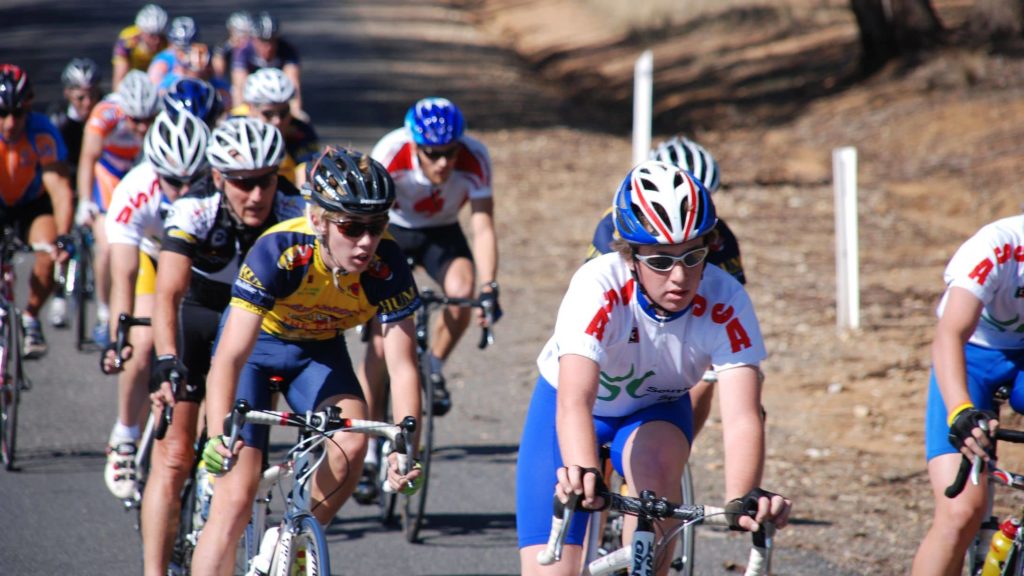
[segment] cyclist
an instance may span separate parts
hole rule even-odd
[[[310,166],[304,193],[310,195],[306,216],[289,220],[270,229],[252,247],[233,286],[231,306],[218,341],[208,380],[208,421],[211,437],[202,456],[211,474],[222,471],[222,458],[227,456],[222,420],[236,398],[245,398],[257,409],[270,407],[269,375],[282,375],[285,395],[292,408],[299,412],[336,404],[351,419],[368,416],[363,394],[346,350],[344,330],[360,325],[374,314],[384,326],[384,343],[391,380],[396,421],[420,414],[420,391],[416,368],[413,314],[420,303],[412,275],[398,246],[386,236],[387,212],[395,198],[393,183],[383,166],[359,152],[329,148]],[[231,471],[217,479],[210,515],[193,558],[194,574],[223,574],[230,571],[235,547],[249,517],[270,432],[265,428],[248,425],[242,428],[242,441],[232,447],[238,455]],[[326,448],[329,461],[315,476],[312,489],[313,514],[326,526],[354,489],[367,446],[365,435],[338,435]],[[396,488],[420,484],[418,467],[401,476],[392,457],[388,481]]]
[[[249,75],[246,81],[244,95],[244,104],[232,110],[234,115],[247,115],[272,124],[280,129],[285,138],[286,156],[280,167],[280,174],[300,187],[304,183],[306,164],[318,155],[320,148],[316,132],[310,124],[292,116],[289,103],[295,96],[295,87],[291,79],[278,68],[262,68]]]
[[[111,263],[110,268],[111,286],[110,299],[112,332],[121,313],[147,318],[152,316],[156,281],[156,265],[165,218],[174,200],[186,192],[208,172],[205,151],[210,131],[201,119],[182,111],[173,117],[165,111],[159,114],[147,134],[144,145],[144,161],[132,169],[114,190],[110,205],[110,218],[105,219],[105,230],[110,247]],[[150,330],[132,330],[130,348],[126,348],[123,370],[114,363],[114,344],[107,345],[100,360],[104,373],[118,372],[118,414],[107,445],[107,460],[104,476],[108,488],[119,500],[132,497],[135,486],[134,459],[140,434],[140,423],[145,415],[153,342]]]
[[[158,354],[156,368],[157,380],[164,383],[173,369],[186,377],[184,389],[180,390],[172,422],[164,439],[154,444],[149,477],[142,506],[142,527],[145,569],[148,574],[166,574],[180,513],[178,495],[192,467],[199,406],[205,395],[205,382],[220,317],[229,304],[231,287],[245,255],[261,233],[276,223],[302,215],[305,203],[296,188],[285,180],[274,177],[276,165],[281,161],[283,141],[277,128],[250,118],[229,119],[212,132],[206,155],[212,167],[212,177],[175,202],[172,215],[167,219],[159,260],[153,334]],[[165,393],[170,401],[169,383]]]
[[[68,63],[62,73],[63,94],[67,104],[66,108],[58,108],[50,113],[50,119],[60,132],[68,152],[69,180],[76,183],[77,169],[86,120],[99,100],[100,94],[100,83],[102,76],[95,62],[88,58],[75,58]],[[50,304],[50,323],[56,327],[65,327],[67,322],[67,305],[61,290],[57,290]]]
[[[931,348],[932,366],[925,419],[926,456],[935,506],[933,521],[914,558],[912,574],[959,574],[966,550],[979,528],[986,505],[988,483],[983,481],[976,486],[968,483],[962,493],[954,499],[945,498],[944,491],[954,480],[962,457],[981,456],[986,462],[991,458],[992,436],[999,424],[993,401],[994,394],[1001,388],[1008,388],[1010,405],[1015,412],[1024,412],[1024,388],[1021,384],[1024,373],[1024,325],[1020,320],[1024,307],[1020,288],[1024,267],[1024,214],[995,221],[982,227],[955,252],[944,272],[946,289],[937,308],[938,322]]]
[[[44,114],[30,111],[34,93],[27,72],[14,64],[0,64],[0,158],[17,160],[0,162],[0,222],[0,226],[16,226],[20,237],[33,244],[54,245],[58,236],[69,233],[72,219],[72,194],[66,162],[67,152],[59,132]],[[26,358],[36,358],[46,353],[47,347],[37,315],[53,289],[54,254],[36,251],[29,287],[29,296],[21,318],[25,336],[23,353]],[[66,254],[60,252],[57,259],[66,260]]]
[[[668,163],[647,160],[630,171],[615,194],[614,223],[620,238],[615,252],[589,261],[576,272],[560,307],[553,334],[537,360],[540,374],[526,419],[517,466],[517,525],[523,574],[541,574],[536,558],[548,537],[551,520],[551,485],[562,502],[570,492],[579,494],[584,508],[600,504],[594,488],[600,483],[598,446],[609,442],[614,466],[628,481],[631,490],[641,486],[678,503],[680,497],[680,479],[692,439],[692,410],[686,392],[710,364],[718,371],[725,449],[727,498],[757,503],[756,522],[771,520],[784,527],[790,501],[759,489],[764,459],[764,429],[760,410],[761,362],[766,353],[752,303],[741,285],[723,270],[703,266],[716,217],[710,194],[696,178]],[[573,521],[562,563],[549,573],[578,573],[587,514],[579,514]],[[735,529],[757,529],[754,519],[734,518]]]
[[[189,112],[202,120],[209,128],[213,129],[220,119],[225,109],[220,93],[210,84],[200,79],[192,78],[182,78],[172,83],[162,98],[163,109],[174,119],[180,111]]]
[[[310,120],[303,110],[301,90],[301,71],[299,54],[295,46],[280,36],[280,25],[277,18],[264,11],[255,15],[253,19],[253,30],[249,42],[233,51],[231,70],[231,81],[234,101],[239,102],[243,101],[245,87],[248,75],[261,68],[276,68],[282,70],[294,84],[295,95],[290,101],[291,116],[306,121]]]
[[[191,58],[192,48],[197,41],[200,29],[192,17],[183,16],[174,18],[169,26],[167,35],[170,45],[154,57],[147,70],[150,79],[154,85],[165,90],[171,82],[164,84],[165,79],[169,74],[181,75],[183,71],[189,67]],[[207,65],[209,58],[209,50],[203,45],[206,50]]]
[[[146,4],[137,14],[134,25],[125,28],[121,31],[113,49],[112,65],[113,63],[112,90],[117,91],[121,82],[130,70],[146,71],[155,55],[159,53],[167,47],[167,40],[165,35],[168,19],[167,13],[157,4]]]
[[[490,158],[486,146],[464,133],[465,121],[457,106],[445,98],[426,98],[417,102],[407,111],[404,127],[387,134],[373,149],[372,156],[386,166],[395,181],[398,199],[391,211],[390,231],[405,253],[417,264],[423,266],[449,297],[469,298],[474,296],[475,279],[479,280],[482,295],[495,299],[494,318],[499,319],[497,272],[498,262],[497,240],[493,220],[493,205]],[[465,331],[471,319],[471,310],[448,306],[432,337],[431,376],[435,386],[434,413],[440,417],[450,410],[451,400],[442,373],[443,363]],[[368,347],[362,369],[372,397],[378,397],[383,378],[380,368],[380,348],[375,326],[371,326],[374,341]],[[458,211],[467,200],[470,205],[474,244],[472,253],[458,222]],[[482,310],[478,321],[484,322]]]
[[[213,50],[213,66],[215,76],[219,78],[228,78],[234,51],[243,48],[249,41],[254,28],[252,16],[248,11],[237,11],[230,14],[226,22],[226,28],[228,32],[228,38],[222,43],[215,46]]]
[[[674,136],[655,147],[650,154],[650,159],[665,162],[685,170],[702,183],[709,194],[713,195],[720,187],[720,169],[714,157],[700,144],[681,136]],[[720,217],[709,237],[707,262],[725,270],[744,285],[746,280],[742,265],[739,245],[735,235]],[[710,413],[714,389],[715,373],[709,370],[689,392],[694,412],[694,438],[698,435]],[[593,239],[587,255],[588,260],[615,250],[611,247],[617,237],[612,216],[614,207],[610,207],[603,215],[595,230]]]
[[[81,225],[91,225],[94,237],[94,269],[97,323],[93,331],[93,339],[103,347],[109,342],[108,326],[109,316],[109,286],[107,241],[103,222],[113,190],[132,166],[142,147],[143,139],[158,110],[157,93],[144,72],[133,70],[127,74],[115,93],[109,95],[94,108],[87,121],[78,168],[78,203],[75,221]]]

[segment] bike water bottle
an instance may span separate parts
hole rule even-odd
[[[999,530],[993,535],[988,553],[982,571],[982,576],[1000,576],[1002,569],[1002,565],[1008,555],[1015,537],[1021,524],[1021,519],[1010,517],[1001,524]]]
[[[197,526],[204,525],[209,516],[210,507],[213,493],[213,483],[214,477],[209,474],[204,461],[200,460],[197,466],[196,475],[196,495],[199,500],[199,518],[193,520],[198,522]]]

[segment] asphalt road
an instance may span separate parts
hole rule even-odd
[[[377,138],[400,123],[407,105],[419,97],[443,93],[457,99],[479,130],[496,128],[513,116],[518,126],[539,126],[552,120],[546,111],[557,106],[523,106],[523,101],[549,98],[541,92],[529,93],[529,83],[484,83],[482,73],[465,74],[467,68],[486,72],[488,78],[516,75],[516,57],[479,41],[470,27],[442,3],[407,0],[361,0],[315,4],[284,0],[271,7],[284,21],[283,33],[299,47],[303,57],[305,102],[323,141],[367,149]],[[69,332],[49,329],[50,355],[27,366],[34,388],[23,396],[19,424],[18,472],[0,472],[0,575],[141,573],[141,543],[134,520],[107,491],[102,481],[103,447],[115,415],[116,381],[99,373],[96,354],[75,351]],[[427,521],[421,545],[408,545],[398,532],[385,530],[376,519],[376,509],[349,503],[327,534],[335,574],[515,574],[519,569],[515,540],[514,477],[518,438],[526,400],[492,392],[509,390],[522,370],[510,370],[508,365],[529,366],[534,358],[509,358],[501,352],[502,333],[515,333],[514,319],[498,326],[496,349],[479,353],[468,343],[452,359],[456,409],[439,424]],[[69,58],[87,55],[106,67],[116,33],[131,22],[140,3],[117,0],[113,2],[0,0],[0,60],[28,67],[37,90],[37,110],[59,98],[59,73]],[[705,532],[700,539],[699,573],[718,574],[745,556],[744,539],[732,534]],[[175,3],[172,14],[196,17],[208,42],[221,41],[224,19],[232,9],[261,9],[258,3],[240,1],[228,6],[191,1]],[[784,573],[838,573],[826,561],[781,549],[775,565],[792,567]],[[460,72],[436,66],[439,61]]]

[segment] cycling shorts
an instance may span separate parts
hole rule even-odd
[[[965,345],[965,354],[968,390],[971,400],[978,409],[992,410],[994,405],[993,396],[997,389],[1006,384],[1012,385],[1009,402],[1014,411],[1024,414],[1024,349],[1001,350],[969,344]],[[931,371],[927,403],[925,428],[926,442],[926,459],[930,460],[937,456],[959,452],[950,444],[948,437],[949,427],[947,410],[938,386],[933,366]]]
[[[272,409],[271,377],[282,377],[281,388],[291,409],[300,413],[317,409],[329,398],[340,395],[347,395],[365,399],[354,371],[343,336],[328,340],[312,341],[286,341],[261,331],[251,354],[241,371],[235,399],[245,399],[256,409]],[[269,441],[269,427],[246,424],[240,433],[246,445],[265,451]]]
[[[517,495],[516,513],[519,548],[546,543],[549,537],[552,515],[552,498],[557,481],[556,472],[562,464],[555,423],[557,391],[541,376],[536,384],[526,419],[519,449],[516,484]],[[693,414],[689,395],[685,395],[673,401],[656,404],[622,417],[593,417],[598,445],[609,445],[612,463],[616,471],[623,475],[622,457],[629,435],[642,424],[654,421],[666,421],[680,429],[691,444],[693,439]],[[566,539],[567,544],[582,545],[589,513],[576,513]]]
[[[156,291],[156,263],[150,255],[140,250],[139,255],[139,263],[135,288],[135,296],[144,296],[155,295]]]
[[[403,251],[413,264],[422,266],[434,281],[443,286],[443,280],[448,268],[453,260],[460,257],[473,261],[472,253],[459,223],[435,227],[413,229],[390,225],[389,230]]]
[[[32,224],[38,217],[53,214],[52,203],[49,194],[44,194],[26,204],[9,208],[0,208],[0,229],[9,226],[13,226],[18,236],[23,242],[27,242],[27,236]]]
[[[180,359],[189,372],[185,390],[179,390],[177,398],[181,401],[199,403],[205,398],[206,380],[210,367],[212,353],[221,318],[221,311],[195,304],[185,300],[181,305],[179,317],[181,337],[179,348]],[[151,391],[154,386],[159,383],[151,382]]]
[[[101,214],[106,214],[114,190],[124,176],[128,172],[119,170],[101,158],[94,166],[94,179],[92,193],[92,200],[97,206]]]

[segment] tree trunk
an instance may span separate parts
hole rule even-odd
[[[929,0],[849,0],[859,26],[862,47],[861,70],[863,74],[868,75],[878,70],[889,60],[911,54],[933,46],[939,43],[943,31],[942,26]]]

